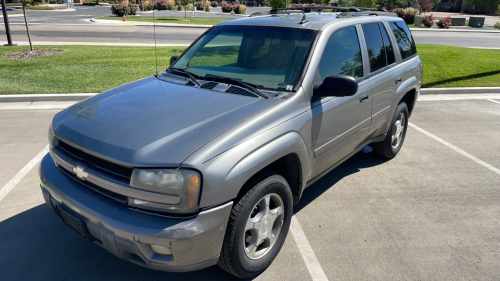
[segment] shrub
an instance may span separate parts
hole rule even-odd
[[[218,7],[218,2],[216,1],[212,1],[211,4],[212,7]]]
[[[187,11],[191,11],[193,8],[193,4],[189,3],[191,4],[187,4],[185,8],[186,8]]]
[[[206,2],[204,1],[197,1],[199,2],[194,2],[194,6],[195,6],[197,10],[204,10],[205,8]]]
[[[227,3],[226,1],[222,1],[221,4],[221,6],[222,12],[229,13],[232,11],[232,5]]]
[[[280,8],[284,8],[285,6],[285,0],[270,0],[269,2],[269,6],[273,9]]]
[[[111,10],[112,14],[116,16],[131,15],[136,15],[138,10],[137,5],[135,4],[130,3],[126,2],[121,2],[123,3],[114,4],[111,6]]]
[[[451,17],[445,17],[441,19],[437,22],[437,26],[440,28],[448,29],[452,24]]]
[[[355,6],[355,0],[339,0],[338,5],[338,6],[343,7],[351,7]]]
[[[242,4],[237,4],[233,5],[233,10],[235,14],[245,14],[246,12],[247,6]]]
[[[495,28],[500,29],[500,22],[496,22],[494,26]]]
[[[154,8],[155,2],[154,4],[153,0],[143,0],[141,6],[141,8],[145,11],[150,11]]]
[[[422,19],[422,23],[425,27],[430,28],[434,25],[434,18],[432,14],[428,16],[423,16]]]
[[[398,17],[403,18],[405,13],[405,9],[403,8],[395,8],[392,12],[397,14]]]
[[[414,24],[415,20],[415,18],[419,13],[420,12],[416,9],[412,8],[406,8],[405,11],[403,18],[405,20],[406,24],[411,25],[409,24]]]
[[[156,3],[156,9],[161,10],[167,10],[168,8],[168,0],[157,0]]]

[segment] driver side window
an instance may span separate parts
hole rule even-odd
[[[354,77],[357,79],[363,77],[363,67],[360,47],[357,33],[355,27],[349,27],[337,31],[331,36],[326,46],[319,65],[318,69],[322,83],[327,76],[339,74],[349,75]]]

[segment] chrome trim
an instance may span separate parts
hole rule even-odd
[[[171,195],[146,191],[145,191],[131,187],[120,182],[103,176],[89,169],[84,169],[88,174],[85,181],[92,183],[100,187],[125,196],[157,203],[177,205],[181,203],[181,197],[177,195]],[[54,150],[50,150],[50,153],[55,163],[70,172],[73,172],[73,169],[77,164],[63,156],[57,154]]]

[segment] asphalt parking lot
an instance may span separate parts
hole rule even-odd
[[[500,95],[495,99],[418,101],[412,116],[403,149],[395,159],[388,161],[378,158],[372,153],[359,153],[306,190],[300,204],[294,207],[295,215],[317,260],[316,267],[309,267],[311,254],[303,240],[289,233],[285,245],[275,262],[256,280],[311,280],[321,269],[329,280],[479,280],[494,280],[500,277],[500,141]],[[114,257],[98,246],[87,242],[63,223],[43,202],[36,166],[23,177],[23,168],[47,146],[47,126],[58,109],[32,109],[28,106],[0,107],[0,280],[223,280],[234,278],[215,266],[196,272],[178,274],[149,270]],[[12,178],[19,183],[4,197],[2,189],[12,185]]]

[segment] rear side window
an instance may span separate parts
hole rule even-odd
[[[337,31],[331,36],[326,46],[318,68],[322,83],[327,76],[339,74],[349,75],[358,78],[363,77],[363,68],[359,42],[355,27],[349,27]]]
[[[390,65],[395,62],[395,57],[393,47],[390,41],[386,30],[384,26],[380,23],[379,22],[379,27],[382,34],[387,60],[387,65]]]
[[[364,34],[366,41],[368,51],[370,66],[370,71],[374,72],[386,66],[387,64],[385,48],[379,27],[378,23],[373,23],[369,24],[364,24],[363,27]]]
[[[417,53],[416,47],[412,36],[407,26],[404,22],[389,22],[390,26],[393,31],[395,37],[400,50],[401,54],[403,60],[412,56]]]

